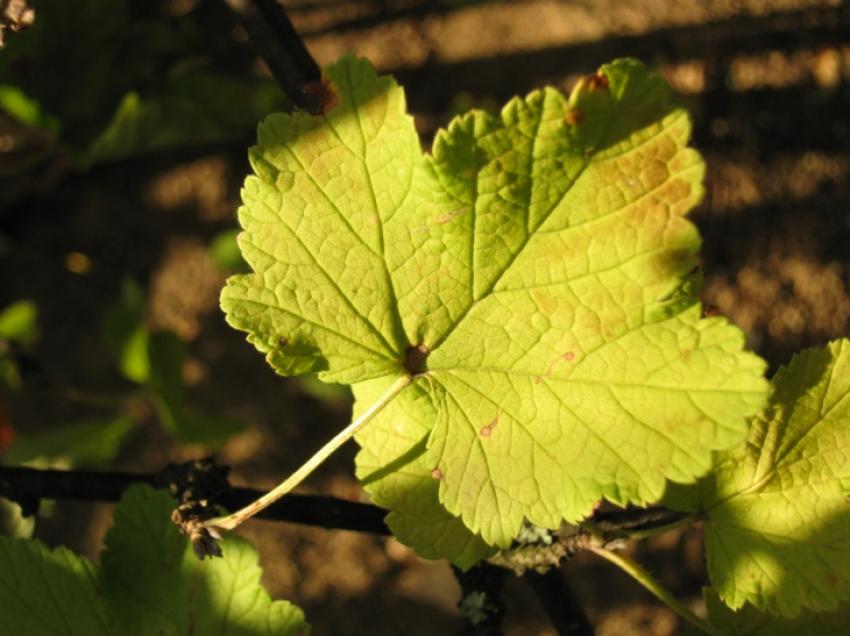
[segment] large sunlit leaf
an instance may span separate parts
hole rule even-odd
[[[456,518],[488,545],[507,546],[525,519],[548,528],[585,516],[602,496],[618,503],[655,501],[663,494],[665,478],[690,483],[711,467],[711,451],[735,446],[746,436],[746,418],[761,407],[766,392],[761,359],[743,351],[743,334],[721,318],[704,319],[689,286],[699,244],[698,232],[684,217],[702,195],[703,164],[698,154],[687,146],[691,124],[664,81],[633,60],[617,61],[579,84],[569,98],[549,88],[509,102],[498,117],[477,111],[456,119],[435,140],[433,154],[423,156],[401,89],[388,77],[377,77],[368,62],[345,58],[325,71],[331,99],[326,115],[272,115],[262,125],[251,158],[256,175],[246,180],[240,212],[242,251],[255,273],[231,278],[221,298],[230,324],[243,330],[282,375],[317,372],[324,381],[352,384],[362,412],[380,387],[410,371],[416,379],[362,434],[358,471],[374,499],[392,510],[392,527],[423,553],[461,560],[475,538],[455,532]]]
[[[128,490],[115,512],[115,526],[108,532],[101,568],[61,547],[50,552],[41,542],[0,537],[0,603],[3,634],[55,634],[89,636],[129,636],[207,634],[226,634],[236,636],[307,636],[309,628],[300,609],[286,601],[272,601],[260,584],[261,572],[255,550],[243,540],[226,538],[223,544],[224,559],[198,561],[189,544],[169,520],[174,501],[164,492],[157,492],[144,485]]]
[[[811,349],[799,354],[775,376],[773,398],[754,423],[745,447],[718,454],[716,469],[696,487],[674,488],[665,499],[669,505],[690,511],[701,511],[705,519],[706,546],[709,574],[722,600],[733,609],[748,603],[772,614],[796,616],[805,608],[817,611],[834,610],[841,601],[850,601],[850,340],[839,340],[822,349]]]

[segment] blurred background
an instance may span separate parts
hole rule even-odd
[[[279,379],[242,335],[226,326],[216,300],[227,275],[244,268],[235,245],[235,214],[256,124],[264,115],[288,104],[221,0],[46,0],[30,2],[38,13],[34,27],[6,35],[7,45],[0,53],[0,462],[153,471],[212,452],[232,469],[231,483],[269,488],[349,420],[349,391],[307,379]],[[320,65],[350,51],[364,56],[403,84],[426,150],[436,130],[471,107],[495,110],[510,97],[549,84],[568,91],[578,78],[617,56],[636,56],[664,73],[695,120],[694,144],[708,160],[706,199],[692,215],[703,236],[704,301],[747,331],[750,346],[777,368],[796,350],[848,334],[850,301],[850,8],[837,0],[284,0],[288,13]],[[317,634],[444,634],[457,628],[459,588],[446,563],[423,561],[392,539],[253,521],[242,532],[260,548],[269,592],[302,605]],[[602,636],[676,634],[678,620],[623,574],[581,555],[562,567]],[[705,576],[698,528],[643,542],[633,553],[695,607]],[[96,556],[113,506],[60,502],[42,507],[34,536]],[[507,635],[554,634],[536,600],[521,581],[508,582]],[[318,471],[302,490],[360,500],[351,444]],[[33,531],[7,501],[0,508],[8,533]]]

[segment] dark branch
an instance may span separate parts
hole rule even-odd
[[[660,507],[652,507],[650,508],[630,508],[614,510],[597,511],[590,520],[596,528],[605,533],[609,532],[622,534],[626,534],[630,532],[645,531],[663,527],[674,523],[684,518],[687,514]]]
[[[549,618],[552,625],[560,636],[594,636],[594,630],[583,608],[560,569],[553,567],[542,574],[532,570],[527,571],[523,577],[534,591]]]
[[[144,483],[157,488],[170,488],[180,504],[186,503],[187,498],[182,495],[191,487],[189,499],[207,498],[229,510],[236,510],[252,502],[265,493],[257,489],[228,487],[215,480],[213,490],[197,492],[195,483],[185,484],[184,466],[170,466],[159,472],[150,474],[96,471],[39,469],[0,466],[0,496],[16,501],[27,511],[34,512],[40,499],[117,502],[126,488],[137,483]],[[290,494],[259,514],[257,518],[303,524],[331,529],[343,529],[384,535],[391,534],[383,521],[386,511],[376,506],[324,496]],[[682,518],[684,514],[661,508],[631,508],[624,510],[598,511],[588,520],[604,533],[627,535],[629,531],[645,530],[670,524]],[[582,548],[581,544],[566,536],[563,541],[569,544],[567,553]],[[177,483],[182,483],[182,488],[174,490]]]
[[[256,50],[266,62],[272,74],[293,103],[296,108],[314,114],[321,113],[323,108],[322,98],[310,90],[310,86],[314,86],[321,81],[321,71],[280,4],[275,0],[224,0],[231,10],[236,14],[247,32]]]
[[[0,466],[0,495],[17,502],[27,511],[34,512],[40,499],[117,502],[125,489],[134,484],[143,483],[158,488],[168,488],[174,484],[175,475],[173,466],[155,474],[138,474],[122,472],[43,470],[28,468]],[[373,505],[358,503],[331,497],[291,494],[258,514],[258,518],[296,523],[331,529],[342,529],[386,535],[390,532],[383,521],[386,511]],[[230,510],[239,509],[263,495],[263,491],[246,488],[229,488],[215,498],[216,503]]]

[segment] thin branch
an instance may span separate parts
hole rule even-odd
[[[174,474],[180,467],[170,466],[157,473],[41,469],[0,466],[0,496],[25,504],[43,499],[117,502],[126,488],[137,483],[144,483],[157,488],[168,488],[180,479]],[[316,526],[328,529],[342,529],[388,535],[389,531],[383,520],[386,510],[373,505],[353,502],[332,497],[295,494],[291,493],[259,514],[257,518]],[[635,508],[612,512],[597,512],[588,521],[605,533],[628,533],[637,529],[644,530],[651,526],[668,524],[681,518],[681,514],[661,508],[640,509]],[[214,498],[216,503],[231,511],[241,508],[263,495],[265,491],[240,487],[227,487]],[[559,558],[586,547],[578,533],[574,536],[558,539],[568,548]],[[536,562],[528,565],[526,569],[536,567]],[[550,559],[540,565],[551,565]]]
[[[576,597],[568,582],[559,568],[552,567],[542,574],[534,570],[530,570],[525,573],[523,578],[533,590],[549,618],[552,625],[560,636],[594,636],[594,629],[587,616],[581,604]]]
[[[625,554],[599,547],[590,547],[591,551],[619,567],[670,608],[686,621],[707,634],[718,636],[717,631],[705,620],[695,614],[645,569],[638,563]]]
[[[264,59],[273,75],[296,108],[314,114],[321,114],[323,106],[321,98],[308,88],[321,81],[321,70],[290,21],[283,8],[276,0],[224,0],[243,25],[259,55]]]
[[[168,488],[174,484],[174,468],[168,468],[158,473],[148,474],[117,472],[42,470],[29,468],[0,466],[0,495],[20,503],[32,513],[39,499],[117,502],[125,489],[134,484],[143,483],[158,488]],[[383,519],[387,512],[377,506],[323,496],[291,494],[258,514],[258,518],[296,523],[330,529],[340,529],[388,535],[389,531]],[[229,509],[239,509],[263,495],[264,491],[245,488],[229,488],[216,497],[215,503]]]

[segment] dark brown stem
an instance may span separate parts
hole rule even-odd
[[[661,507],[653,507],[651,508],[629,508],[621,510],[601,511],[594,513],[590,520],[596,528],[604,532],[622,533],[644,531],[650,530],[673,524],[687,516],[686,514]]]
[[[560,636],[594,636],[594,630],[582,606],[579,602],[559,568],[552,567],[542,574],[532,570],[526,572],[523,578],[534,591],[548,616],[552,625]]]
[[[310,91],[309,87],[321,81],[321,70],[290,21],[283,8],[276,0],[224,0],[231,10],[236,14],[247,32],[256,50],[265,61],[274,77],[291,100],[296,108],[315,114],[322,112],[323,105],[321,97]]]
[[[114,502],[119,500],[124,490],[133,484],[142,483],[158,488],[168,488],[174,485],[175,479],[174,467],[152,474],[117,472],[42,470],[29,468],[0,466],[0,496],[19,502],[26,511],[34,512],[40,499],[49,499]],[[342,529],[386,535],[390,532],[383,521],[386,511],[373,505],[358,503],[331,497],[291,494],[265,510],[257,517],[269,520],[290,522],[332,529]],[[238,509],[261,496],[265,492],[247,488],[229,488],[215,498],[215,503],[232,510]]]

